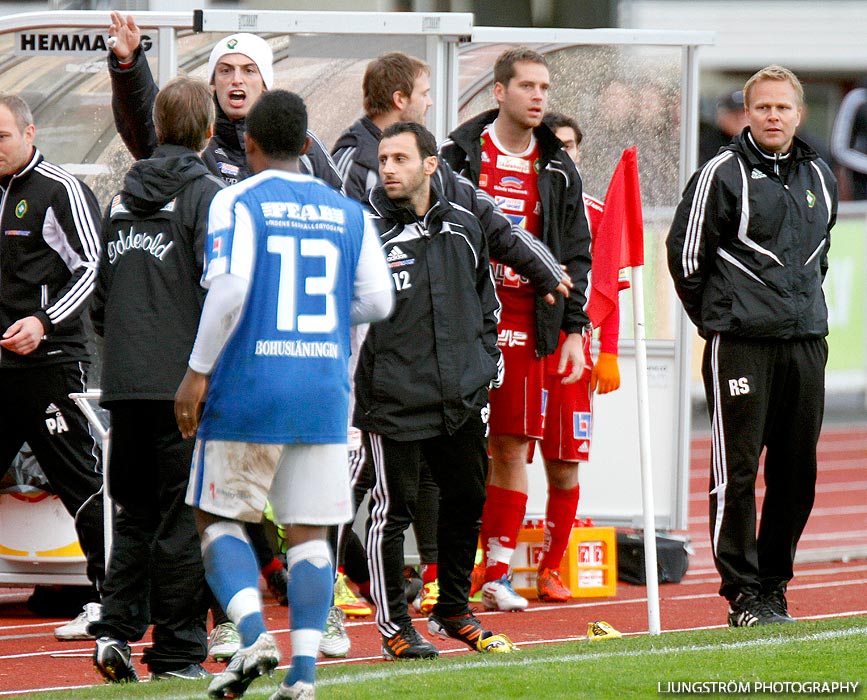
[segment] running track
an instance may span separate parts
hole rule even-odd
[[[819,618],[867,614],[867,444],[867,425],[834,425],[824,430],[819,449],[820,471],[816,504],[800,546],[795,578],[790,587],[788,597],[792,614],[800,618]],[[58,697],[58,688],[86,686],[102,682],[91,666],[92,643],[57,643],[51,633],[60,620],[35,617],[24,608],[30,589],[0,588],[0,696],[50,688],[56,689],[47,697]],[[661,622],[664,631],[724,626],[726,606],[716,593],[718,582],[712,562],[707,532],[706,491],[710,437],[700,432],[692,440],[689,534],[695,554],[690,558],[690,569],[681,583],[660,585]],[[583,638],[589,621],[604,619],[624,633],[639,634],[648,632],[645,587],[619,583],[616,597],[603,599],[577,599],[566,605],[541,605],[534,602],[525,613],[477,613],[488,628],[508,634],[520,647]],[[379,640],[373,621],[369,618],[347,624],[353,646],[348,659],[321,663],[369,663],[379,660]],[[266,619],[288,660],[289,640],[286,610],[266,599]],[[444,653],[469,653],[465,646],[451,642],[436,642]],[[424,633],[425,625],[420,618],[416,625]],[[139,655],[144,644],[133,645]],[[210,670],[218,670],[218,665],[208,664]],[[146,670],[138,664],[141,676]]]

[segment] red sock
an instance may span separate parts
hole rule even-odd
[[[423,584],[433,583],[438,577],[438,567],[437,563],[433,563],[429,564],[421,564],[421,575]]]
[[[549,485],[543,549],[543,555],[539,564],[539,571],[544,568],[559,569],[563,557],[568,543],[575,518],[580,494],[580,486],[578,485],[571,489],[560,489]]]
[[[275,556],[270,562],[261,568],[261,574],[263,578],[267,580],[268,577],[273,573],[283,568],[283,563]]]
[[[370,590],[371,584],[370,580],[357,584],[357,587],[360,595],[365,599],[369,601],[372,600],[371,594]]]
[[[518,534],[525,514],[527,499],[527,494],[491,485],[487,485],[487,495],[482,518],[481,539],[485,554],[485,562],[486,566],[485,581],[497,580],[508,574],[509,562],[501,560],[512,554],[516,546]],[[499,549],[499,554],[492,552],[492,543],[495,549]]]

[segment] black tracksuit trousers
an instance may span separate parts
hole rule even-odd
[[[365,446],[372,458],[376,480],[372,493],[373,505],[367,541],[368,560],[371,576],[371,594],[377,607],[376,616],[377,627],[384,637],[392,637],[405,625],[411,623],[404,588],[404,532],[414,520],[419,483],[421,456],[427,461],[432,475],[439,488],[439,511],[437,527],[439,599],[433,613],[448,617],[469,612],[468,602],[471,572],[473,568],[484,501],[487,464],[485,426],[479,415],[473,415],[453,435],[443,435],[416,441],[398,441],[376,434],[365,434]]]
[[[4,475],[24,442],[29,444],[51,488],[74,519],[79,541],[87,561],[86,572],[89,579],[97,588],[101,588],[105,572],[101,447],[90,432],[88,421],[68,394],[85,392],[87,365],[78,361],[25,368],[0,368],[0,476]]]
[[[346,574],[356,584],[367,582],[370,578],[365,549],[352,527],[357,513],[368,491],[373,488],[375,481],[374,467],[364,446],[350,453],[350,476],[354,502],[353,509],[353,520],[340,528],[339,551],[338,564],[343,567]],[[420,564],[435,564],[439,561],[436,538],[436,526],[438,515],[438,487],[431,474],[429,465],[422,458],[420,467],[419,482],[419,490],[415,504],[413,527]]]
[[[751,339],[719,334],[708,339],[704,352],[702,370],[712,428],[712,445],[710,491],[710,531],[714,560],[721,577],[720,594],[732,601],[740,592],[756,594],[783,589],[792,577],[795,550],[813,506],[817,471],[817,445],[824,412],[824,376],[828,345],[824,338],[796,340]],[[760,455],[765,448],[764,476],[765,492],[758,534],[755,488]]]
[[[112,438],[108,472],[109,492],[116,507],[111,554],[103,598],[102,621],[90,625],[90,632],[132,641],[140,640],[153,623],[153,645],[144,651],[143,661],[153,673],[179,669],[205,660],[207,653],[206,622],[208,595],[193,509],[184,502],[195,440],[182,438],[176,424],[173,402],[164,400],[133,400],[111,402]]]

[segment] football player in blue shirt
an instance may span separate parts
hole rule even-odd
[[[337,193],[323,182],[298,172],[298,160],[306,145],[306,108],[298,96],[278,89],[262,94],[247,117],[246,153],[255,175],[218,193],[210,209],[208,262],[203,281],[209,289],[188,369],[176,397],[176,416],[183,435],[198,435],[187,500],[197,511],[207,581],[241,634],[242,647],[209,686],[210,698],[239,698],[258,675],[272,672],[280,660],[275,639],[266,631],[258,585],[258,565],[241,523],[260,521],[266,501],[270,501],[276,519],[287,531],[292,666],[272,700],[313,697],[314,663],[331,600],[333,572],[325,527],[348,521],[352,513],[347,464],[349,325],[386,318],[393,306],[393,287],[376,234],[361,206]]]

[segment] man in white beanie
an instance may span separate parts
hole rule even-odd
[[[215,133],[201,156],[210,170],[230,185],[250,176],[244,145],[245,119],[250,109],[260,95],[273,87],[273,55],[269,44],[259,36],[247,33],[237,33],[222,39],[213,47],[208,64],[208,81],[214,88],[216,115]],[[125,17],[114,11],[109,29],[111,51],[108,58],[112,89],[112,103],[116,128],[135,159],[149,158],[157,144],[152,117],[153,103],[158,90],[141,46],[141,33],[132,15]],[[316,176],[342,191],[342,181],[327,151],[315,135],[308,131],[312,143],[308,152],[301,157],[301,171]]]

